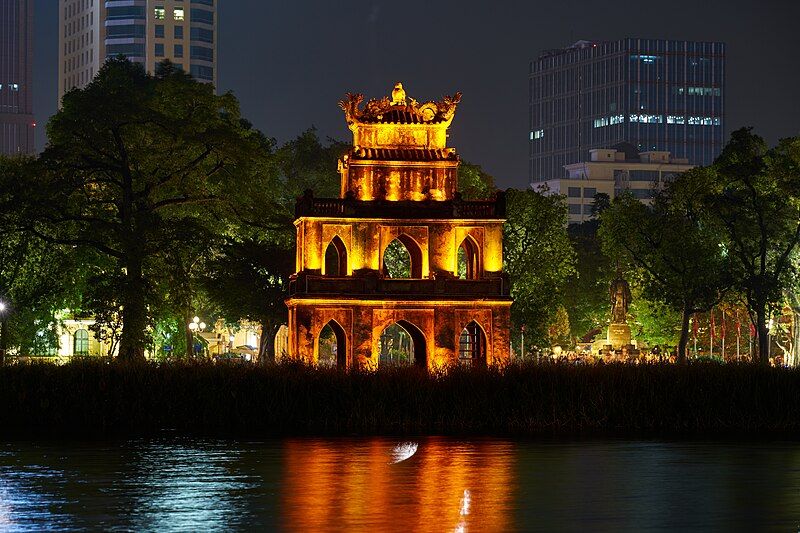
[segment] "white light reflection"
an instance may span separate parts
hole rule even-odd
[[[395,446],[392,451],[392,460],[389,464],[396,464],[406,460],[413,456],[417,451],[418,447],[418,443],[412,442],[404,442]]]
[[[469,490],[465,489],[463,495],[461,499],[459,515],[460,513],[461,518],[455,529],[455,533],[465,533],[467,529],[466,528],[466,517],[470,511],[471,496]]]

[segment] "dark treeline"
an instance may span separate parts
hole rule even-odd
[[[691,436],[735,434],[762,437],[796,434],[800,427],[800,371],[742,364],[693,363],[685,365],[606,365],[526,364],[480,370],[459,367],[430,375],[413,368],[387,368],[372,372],[344,372],[291,365],[111,364],[93,360],[64,365],[19,365],[0,369],[0,427],[5,436],[79,435],[86,436],[136,436],[166,434],[255,437],[289,434],[407,434],[618,435]]]

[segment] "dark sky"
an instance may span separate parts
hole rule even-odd
[[[463,98],[451,129],[450,145],[456,147],[464,159],[484,165],[502,187],[524,187],[527,182],[528,127],[527,84],[528,62],[544,49],[562,47],[580,39],[604,40],[631,37],[723,41],[727,43],[727,131],[749,124],[770,143],[800,132],[800,0],[639,0],[632,2],[559,0],[526,2],[461,0],[445,1],[322,1],[219,0],[219,91],[232,91],[240,100],[244,115],[268,135],[284,142],[314,124],[323,135],[350,140],[338,102],[345,92],[363,92],[367,98],[388,95],[395,81],[402,81],[409,95],[423,101],[461,90]],[[57,0],[35,0],[35,110],[39,126],[37,141],[41,149],[45,141],[44,124],[57,107]]]

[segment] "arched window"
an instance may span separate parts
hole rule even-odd
[[[480,253],[478,245],[471,236],[466,236],[459,247],[458,252],[458,277],[462,279],[479,279],[481,270],[480,263]]]
[[[466,365],[475,366],[485,365],[486,361],[486,337],[481,327],[475,321],[471,321],[462,331],[459,340],[459,362]]]
[[[88,355],[89,351],[89,332],[85,329],[80,329],[75,332],[74,339],[74,348],[73,355]]]
[[[378,360],[380,366],[398,366],[415,365],[423,368],[427,368],[427,355],[425,338],[421,330],[406,320],[401,320],[386,327],[380,336]]]
[[[327,276],[347,276],[347,252],[344,244],[340,237],[336,234],[327,246],[325,254],[324,270],[323,274]]]
[[[331,320],[321,329],[318,339],[318,355],[317,364],[321,367],[325,367],[345,369],[347,365],[347,356],[346,335],[344,329],[335,320]]]
[[[422,253],[421,249],[414,239],[404,233],[393,240],[385,249],[383,255],[383,264],[382,271],[384,276],[390,278],[422,278]]]

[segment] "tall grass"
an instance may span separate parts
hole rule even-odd
[[[312,433],[317,434],[511,434],[528,435],[622,433],[651,434],[739,434],[792,433],[800,430],[800,370],[756,367],[749,365],[702,363],[686,365],[513,365],[500,369],[473,370],[456,368],[442,374],[427,375],[414,368],[391,368],[375,372],[342,373],[334,370],[317,370],[295,365],[261,366],[194,364],[161,364],[131,365],[88,361],[59,366],[39,364],[0,368],[0,435],[46,434],[55,435],[139,435],[170,431],[187,434],[253,436]]]

